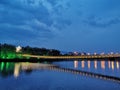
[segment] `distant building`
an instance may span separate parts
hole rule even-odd
[[[16,52],[20,52],[22,49],[22,47],[18,46],[16,48]]]
[[[81,55],[88,55],[84,52],[82,52]]]
[[[94,54],[95,55],[97,55],[96,51]]]
[[[87,55],[90,55],[90,53],[87,53]]]
[[[73,52],[73,55],[78,55],[78,52]]]

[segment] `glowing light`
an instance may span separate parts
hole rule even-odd
[[[110,52],[111,55],[115,53],[111,52]]]
[[[90,55],[90,53],[87,53],[87,55]]]
[[[99,55],[104,55],[106,53],[103,52]]]
[[[94,54],[95,55],[97,55],[96,51]]]
[[[78,52],[74,52],[74,55],[78,55]]]

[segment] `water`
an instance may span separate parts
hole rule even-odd
[[[114,61],[106,60],[95,60],[91,61],[89,60],[85,60],[77,61],[79,60],[75,60],[70,62],[64,62],[66,61],[62,62],[54,62],[54,64],[55,64],[62,67],[69,68],[76,70],[87,71],[87,72],[91,72],[104,75],[119,77],[120,79],[120,62],[118,60]]]
[[[89,60],[83,60],[81,61],[75,60],[73,61],[69,61],[53,62],[49,64],[33,63],[28,63],[23,62],[17,63],[12,62],[10,63],[1,62],[0,65],[0,90],[120,90],[120,83],[112,80],[109,80],[97,77],[98,78],[89,76],[89,72],[92,73],[108,76],[116,77],[120,78],[120,62],[116,60],[117,61],[104,60],[100,61],[96,60],[91,61]],[[77,73],[74,73],[74,70],[76,70],[79,72],[85,71],[88,75],[81,74]]]

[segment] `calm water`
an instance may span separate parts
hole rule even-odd
[[[73,61],[69,61],[53,62],[48,64],[34,63],[28,63],[23,62],[17,63],[9,63],[1,62],[0,65],[0,90],[120,90],[120,83],[116,82],[116,81],[101,79],[98,77],[96,78],[85,75],[74,73],[74,70],[80,71],[85,71],[89,73],[90,72],[97,74],[100,74],[108,76],[116,77],[120,78],[120,62],[116,60],[117,61],[103,60],[100,61],[96,60],[92,61],[88,60],[83,60],[81,61],[75,60]],[[63,68],[67,69],[69,70],[63,70]],[[70,71],[71,69],[72,71],[72,72]]]

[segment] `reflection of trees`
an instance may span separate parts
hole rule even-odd
[[[14,71],[14,63],[2,62],[0,64],[0,75],[3,77],[7,77],[13,75]]]

